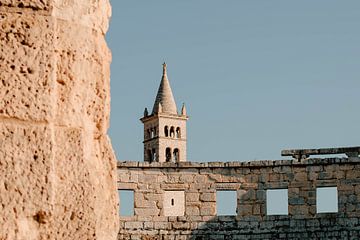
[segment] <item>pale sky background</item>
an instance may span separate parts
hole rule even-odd
[[[269,159],[279,159],[281,150],[287,148],[309,148],[359,145],[360,119],[360,1],[318,0],[274,0],[270,1],[238,0],[186,0],[178,1],[172,0],[134,1],[112,0],[112,17],[109,31],[106,36],[113,55],[111,70],[111,126],[109,132],[118,160],[143,160],[143,126],[139,120],[146,106],[151,110],[161,78],[163,60],[167,61],[169,78],[179,109],[184,101],[190,116],[188,123],[188,160],[193,161],[219,161]]]
[[[139,120],[145,107],[152,108],[161,77],[163,60],[168,63],[168,75],[178,107],[185,101],[190,117],[188,124],[188,161],[220,161],[274,159],[281,159],[280,150],[290,148],[310,148],[360,145],[359,137],[360,129],[360,0],[336,0],[196,0],[138,0],[134,1],[112,0],[112,18],[106,38],[113,55],[111,70],[111,125],[109,132],[118,160],[143,160],[143,126]]]

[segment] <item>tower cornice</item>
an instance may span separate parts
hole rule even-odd
[[[189,116],[181,115],[169,114],[161,113],[157,113],[159,114],[154,114],[144,117],[140,118],[140,121],[144,123],[148,121],[150,121],[158,118],[162,118],[175,119],[188,120],[189,118]]]
[[[143,141],[143,143],[145,143],[150,142],[155,140],[159,140],[174,141],[174,142],[179,141],[185,142],[188,140],[184,138],[174,138],[166,137],[156,136],[156,137],[149,139]]]

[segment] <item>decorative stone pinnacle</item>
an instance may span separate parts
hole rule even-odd
[[[186,116],[187,112],[186,113],[186,108],[185,103],[183,103],[181,111],[181,115]]]
[[[145,108],[144,113],[144,117],[147,117],[148,115],[148,110],[149,109]]]

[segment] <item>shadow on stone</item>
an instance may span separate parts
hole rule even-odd
[[[200,225],[197,229],[192,231],[188,239],[195,240],[205,240],[212,239],[217,240],[248,239],[333,239],[359,239],[360,235],[360,227],[358,218],[347,218],[341,217],[335,214],[324,214],[317,218],[299,219],[295,219],[290,216],[268,216],[263,219],[252,218],[240,219],[235,216],[218,216]]]

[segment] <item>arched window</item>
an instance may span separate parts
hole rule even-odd
[[[169,135],[169,133],[168,126],[165,126],[164,131],[165,137],[168,137]]]
[[[154,138],[155,135],[154,128],[151,128],[151,138]]]
[[[170,162],[172,158],[171,153],[171,148],[166,148],[165,154],[166,158],[166,162]]]
[[[181,138],[181,134],[180,127],[177,127],[176,130],[176,138]]]
[[[152,152],[152,161],[156,161],[157,160],[157,156],[156,151],[153,147]]]
[[[153,158],[151,150],[147,150],[147,158],[150,163],[153,161],[152,156]]]
[[[175,133],[173,125],[170,129],[170,137],[174,138],[175,137]]]
[[[179,151],[176,147],[173,152],[173,157],[175,162],[178,162],[180,157],[179,155]]]
[[[151,136],[150,129],[147,129],[147,134],[146,138],[149,138],[147,139],[151,138]]]

